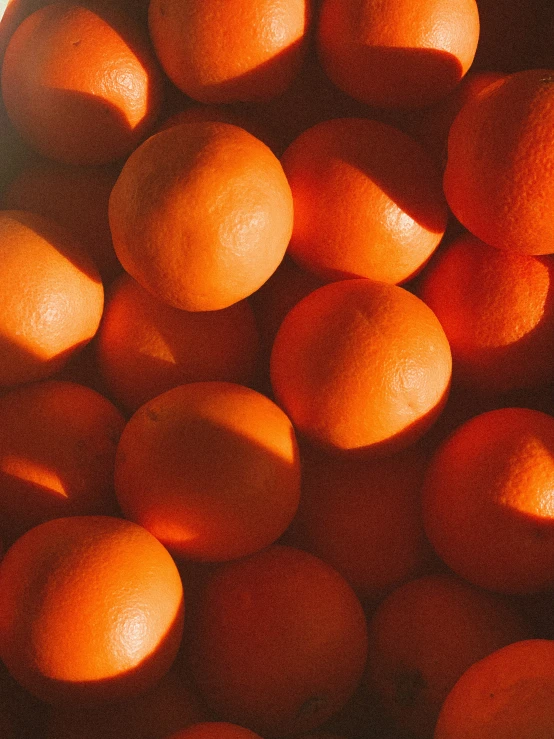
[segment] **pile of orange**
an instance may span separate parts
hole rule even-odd
[[[553,739],[554,725],[554,8],[536,0],[0,0],[0,739]]]

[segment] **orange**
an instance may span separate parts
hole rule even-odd
[[[442,170],[446,166],[448,136],[450,128],[456,116],[463,106],[491,84],[506,76],[500,72],[488,71],[470,71],[452,91],[433,106],[422,111],[416,126],[415,137],[433,157]]]
[[[113,285],[109,295],[97,339],[97,353],[100,370],[112,394],[125,408],[134,411],[145,402],[177,385],[198,381],[218,380],[249,384],[254,376],[258,351],[258,333],[253,313],[249,304],[244,300],[217,311],[195,312],[184,311],[161,302],[128,275],[124,275]]]
[[[470,67],[476,51],[479,35],[479,20],[476,0],[396,0],[392,2],[377,0],[322,0],[318,29],[319,52],[322,65],[333,82],[351,96],[368,104],[380,107],[424,107],[447,95],[461,79]]]
[[[277,401],[290,416],[297,430],[313,441],[331,450],[343,452],[389,452],[407,446],[428,430],[439,414],[447,396],[451,373],[451,355],[447,339],[435,314],[417,297],[400,287],[364,279],[338,281],[319,288],[299,302],[284,319],[273,345],[270,368],[272,385]]]
[[[24,167],[5,189],[2,206],[8,209],[29,211],[45,217],[63,226],[86,248],[98,268],[101,276],[106,284],[122,271],[113,248],[108,219],[108,205],[110,193],[117,178],[117,170],[106,167],[80,167],[61,164],[44,160],[31,163]]]
[[[541,257],[495,249],[467,233],[454,240],[425,272],[419,294],[439,318],[450,343],[453,357],[453,379],[471,388],[504,391],[527,387],[540,387],[554,378],[554,258],[550,255]]]
[[[199,122],[173,126],[152,136],[133,152],[125,164],[110,197],[109,216],[115,250],[124,268],[143,286],[165,302],[184,310],[199,311],[222,309],[250,295],[268,279],[282,260],[292,233],[293,208],[290,188],[279,161],[267,146],[240,127],[225,123]]]
[[[367,680],[367,688],[377,693],[379,699],[398,727],[421,739],[431,737],[442,703],[458,679],[470,665],[505,645],[529,637],[530,631],[515,607],[493,594],[482,591],[451,575],[430,575],[406,583],[391,593],[379,606],[369,622],[369,650]]]
[[[251,731],[238,725],[225,722],[203,722],[191,726],[168,737],[167,739],[261,739],[258,735]]]
[[[207,561],[227,560],[249,554],[271,544],[285,531],[297,509],[300,490],[300,467],[294,431],[286,414],[266,397],[255,391],[237,384],[222,382],[199,382],[175,387],[140,407],[125,427],[117,450],[115,480],[117,497],[125,515],[145,527],[177,556]]]
[[[550,173],[554,163],[554,70],[533,69],[508,76],[489,86],[465,105],[456,118],[450,130],[448,142],[448,158],[444,178],[444,189],[449,206],[458,220],[478,238],[495,247],[535,255],[554,253],[554,213],[552,207],[554,187]]]
[[[305,131],[287,148],[282,157],[282,164],[290,184],[294,206],[294,227],[288,253],[302,266],[326,280],[360,277],[395,283],[410,279],[428,259],[441,240],[446,227],[447,214],[438,170],[418,143],[397,129],[379,122],[360,118],[345,118],[325,121]]]
[[[302,488],[299,510],[289,529],[287,541],[321,558],[343,575],[363,601],[374,601],[382,598],[387,591],[423,572],[430,562],[430,551],[424,535],[421,517],[421,489],[427,458],[414,448],[385,458],[366,460],[344,460],[314,452],[305,452],[302,458]]]
[[[181,676],[174,665],[158,682],[145,693],[119,701],[104,702],[98,705],[86,706],[75,703],[52,707],[46,721],[45,739],[137,739],[163,739],[171,732],[177,731],[190,724],[205,720],[205,716],[194,691]]]
[[[0,259],[2,266],[0,281],[0,386],[10,386],[47,377],[58,371],[77,350],[91,340],[97,331],[103,310],[104,292],[98,271],[87,253],[70,235],[55,224],[37,215],[22,211],[0,211]]]
[[[554,481],[554,417],[539,411],[522,408],[504,408],[480,414],[463,424],[439,447],[429,466],[424,484],[423,501],[424,526],[432,545],[450,568],[469,581],[479,586],[506,593],[530,593],[551,587],[554,582],[554,519],[551,503],[551,492]]]
[[[198,597],[190,628],[191,646],[191,667],[197,683],[210,708],[224,721],[230,721],[249,728],[267,738],[307,732],[319,726],[344,705],[360,681],[366,658],[366,622],[360,603],[347,583],[335,570],[312,555],[290,547],[272,546],[252,556],[219,566],[211,576]]]
[[[89,388],[69,382],[46,380],[14,389],[0,397],[0,416],[3,420],[0,429],[0,527],[5,538],[12,540],[34,525],[49,519],[72,515],[99,514],[116,514],[118,509],[113,488],[113,479],[116,447],[125,423],[123,416],[108,400]]]
[[[263,100],[276,96],[288,86],[298,71],[302,60],[309,21],[309,0],[199,0],[152,0],[149,7],[149,28],[154,47],[165,72],[175,85],[193,99],[207,103],[225,103]]]
[[[554,706],[551,698],[554,687],[554,641],[531,639],[518,642],[502,648],[471,666],[458,681],[445,701],[435,729],[434,739],[538,739],[551,739],[554,720]]]
[[[107,3],[97,3],[94,10],[69,2],[56,2],[34,12],[19,25],[7,47],[2,68],[2,91],[8,115],[25,140],[40,154],[69,164],[104,164],[128,155],[148,132],[156,116],[160,101],[160,83],[159,74],[146,40],[130,18],[114,9]]]
[[[183,590],[179,573],[167,550],[149,532],[131,522],[107,516],[75,516],[48,521],[28,531],[13,544],[0,563],[0,587],[3,594],[3,607],[0,616],[0,655],[13,676],[30,692],[51,703],[115,700],[143,692],[154,685],[168,670],[175,657],[181,639],[183,616]]]

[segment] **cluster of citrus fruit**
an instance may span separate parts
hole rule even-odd
[[[552,739],[554,733],[554,7],[538,0],[5,0],[0,7],[0,738],[14,739]]]

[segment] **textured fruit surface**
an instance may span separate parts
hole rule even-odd
[[[453,379],[468,387],[497,391],[503,391],[546,385],[554,376],[554,258],[550,256],[535,256],[497,249],[489,246],[470,234],[464,234],[447,246],[423,277],[419,294],[436,314],[447,335],[453,355]]]
[[[91,340],[97,331],[103,310],[104,292],[98,271],[86,251],[66,232],[53,223],[37,215],[21,211],[0,211],[0,260],[2,267],[0,278],[0,386],[10,386],[47,377],[58,371],[77,350]]]
[[[224,123],[200,122],[174,126],[149,138],[127,160],[110,197],[109,215],[114,247],[123,266],[140,284],[165,302],[185,310],[212,310],[224,308],[251,294],[269,278],[282,260],[292,232],[293,207],[290,188],[279,161],[267,146],[240,127]]]
[[[444,191],[450,207],[460,222],[477,237],[495,247],[535,255],[554,253],[554,187],[550,173],[554,164],[554,70],[533,69],[518,72],[494,83],[463,107],[450,129],[447,164],[444,177]]]
[[[437,317],[421,300],[401,287],[362,279],[339,281],[319,288],[302,300],[288,313],[277,334],[271,357],[271,379],[276,398],[290,416],[298,431],[331,450],[350,452],[390,450],[408,445],[427,430],[440,412],[448,391],[451,372],[451,355],[447,339]]]
[[[455,685],[444,704],[434,734],[435,739],[532,739],[550,739],[554,720],[554,709],[551,698],[554,682],[554,641],[533,639],[518,642],[499,650],[470,667]]]
[[[398,129],[379,122],[360,118],[343,118],[323,122],[302,133],[286,150],[281,161],[291,187],[294,206],[294,225],[288,254],[306,269],[327,280],[364,277],[394,284],[409,279],[423,266],[440,242],[446,227],[447,216],[439,172],[418,144]]]
[[[129,154],[147,133],[158,111],[161,95],[157,68],[146,41],[131,19],[106,4],[101,4],[94,10],[69,2],[56,2],[39,9],[25,19],[10,39],[2,67],[2,94],[10,119],[26,141],[42,155],[70,164],[101,164],[113,161]]]
[[[241,385],[223,382],[200,382],[177,386],[140,407],[124,429],[117,451],[115,481],[117,497],[124,513],[150,531],[177,556],[207,561],[227,560],[252,553],[274,542],[286,529],[297,509],[300,492],[300,464],[294,430],[289,419],[281,409],[267,397]]]
[[[551,493],[554,482],[554,417],[542,412],[523,408],[503,408],[478,415],[463,424],[439,447],[429,467],[423,489],[423,509],[425,529],[432,544],[441,557],[455,572],[476,585],[505,593],[532,592],[551,587],[554,581],[554,531]]]
[[[183,618],[183,588],[177,568],[166,549],[149,533],[132,522],[107,516],[76,516],[48,521],[26,532],[7,552],[0,565],[0,584],[3,594],[3,607],[0,617],[0,654],[11,673],[23,686],[47,702],[113,700],[142,692],[156,683],[169,668],[175,657],[181,638]]]
[[[476,51],[479,35],[478,9],[475,0],[396,0],[392,2],[377,0],[323,0],[318,30],[319,53],[322,65],[333,82],[351,96],[368,104],[380,107],[423,107],[443,97],[453,89],[470,67]]]
[[[224,0],[153,0],[149,8],[149,25],[151,37],[157,54],[166,73],[176,86],[192,98],[205,103],[230,103],[236,101],[262,100],[274,97],[286,89],[298,71],[303,55],[309,20],[309,0],[236,0],[231,4]]]

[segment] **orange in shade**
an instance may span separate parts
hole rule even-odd
[[[530,637],[531,631],[514,605],[494,594],[485,592],[452,575],[425,576],[405,584],[394,591],[383,600],[369,621],[369,652],[366,689],[377,694],[379,700],[398,728],[422,739],[431,737],[442,703],[458,679],[471,664],[506,645]]]
[[[517,642],[500,649],[471,666],[458,681],[444,702],[434,733],[435,739],[517,739],[549,739],[554,721],[554,706],[551,698],[554,687],[554,642],[550,640],[532,639]]]
[[[309,22],[310,0],[235,0],[231,6],[227,0],[187,0],[186,4],[179,0],[152,0],[149,7],[149,28],[154,48],[167,75],[178,88],[195,100],[207,103],[247,102],[272,98],[287,88],[299,70],[303,55]]]
[[[364,613],[358,600],[345,580],[331,567],[312,555],[294,548],[275,545],[249,557],[221,565],[209,576],[204,589],[199,593],[190,627],[191,665],[194,677],[209,707],[223,720],[245,726],[265,737],[297,735],[320,726],[346,703],[360,681],[366,660],[367,632]]]
[[[112,395],[127,409],[134,411],[144,403],[171,388],[189,382],[217,380],[250,384],[255,374],[258,352],[258,332],[252,310],[247,301],[243,300],[221,310],[192,312],[181,310],[160,301],[128,275],[123,275],[111,288],[96,342],[99,367]]]
[[[128,155],[147,134],[157,114],[161,100],[161,80],[155,60],[143,33],[130,17],[105,3],[96,3],[93,10],[71,2],[55,2],[39,9],[23,20],[9,41],[2,68],[2,90],[4,102],[10,119],[25,140],[40,154],[70,164],[105,164]]]
[[[285,531],[297,510],[300,491],[300,464],[294,431],[290,420],[278,406],[260,393],[240,385],[226,382],[198,382],[179,386],[164,393],[139,408],[125,428],[117,450],[115,480],[117,498],[125,515],[143,526],[167,546],[175,556],[206,561],[219,561],[245,556],[271,544]]]
[[[495,591],[510,593],[531,593],[551,587],[554,581],[554,507],[552,499],[554,480],[554,416],[526,408],[503,408],[483,413],[462,424],[438,449],[429,466],[423,488],[423,511],[425,528],[429,539],[439,555],[449,567],[470,582]]]
[[[332,81],[351,96],[368,104],[380,107],[424,107],[447,95],[459,82],[471,65],[476,51],[479,37],[479,18],[476,0],[396,0],[392,2],[377,0],[323,0],[319,17],[318,38],[321,63]]]
[[[113,477],[116,447],[125,423],[123,416],[109,401],[91,389],[74,383],[46,380],[17,388],[0,397],[0,415],[3,419],[0,429],[0,529],[8,540],[12,541],[31,527],[45,520],[71,515],[116,514],[118,509],[113,488]]]

